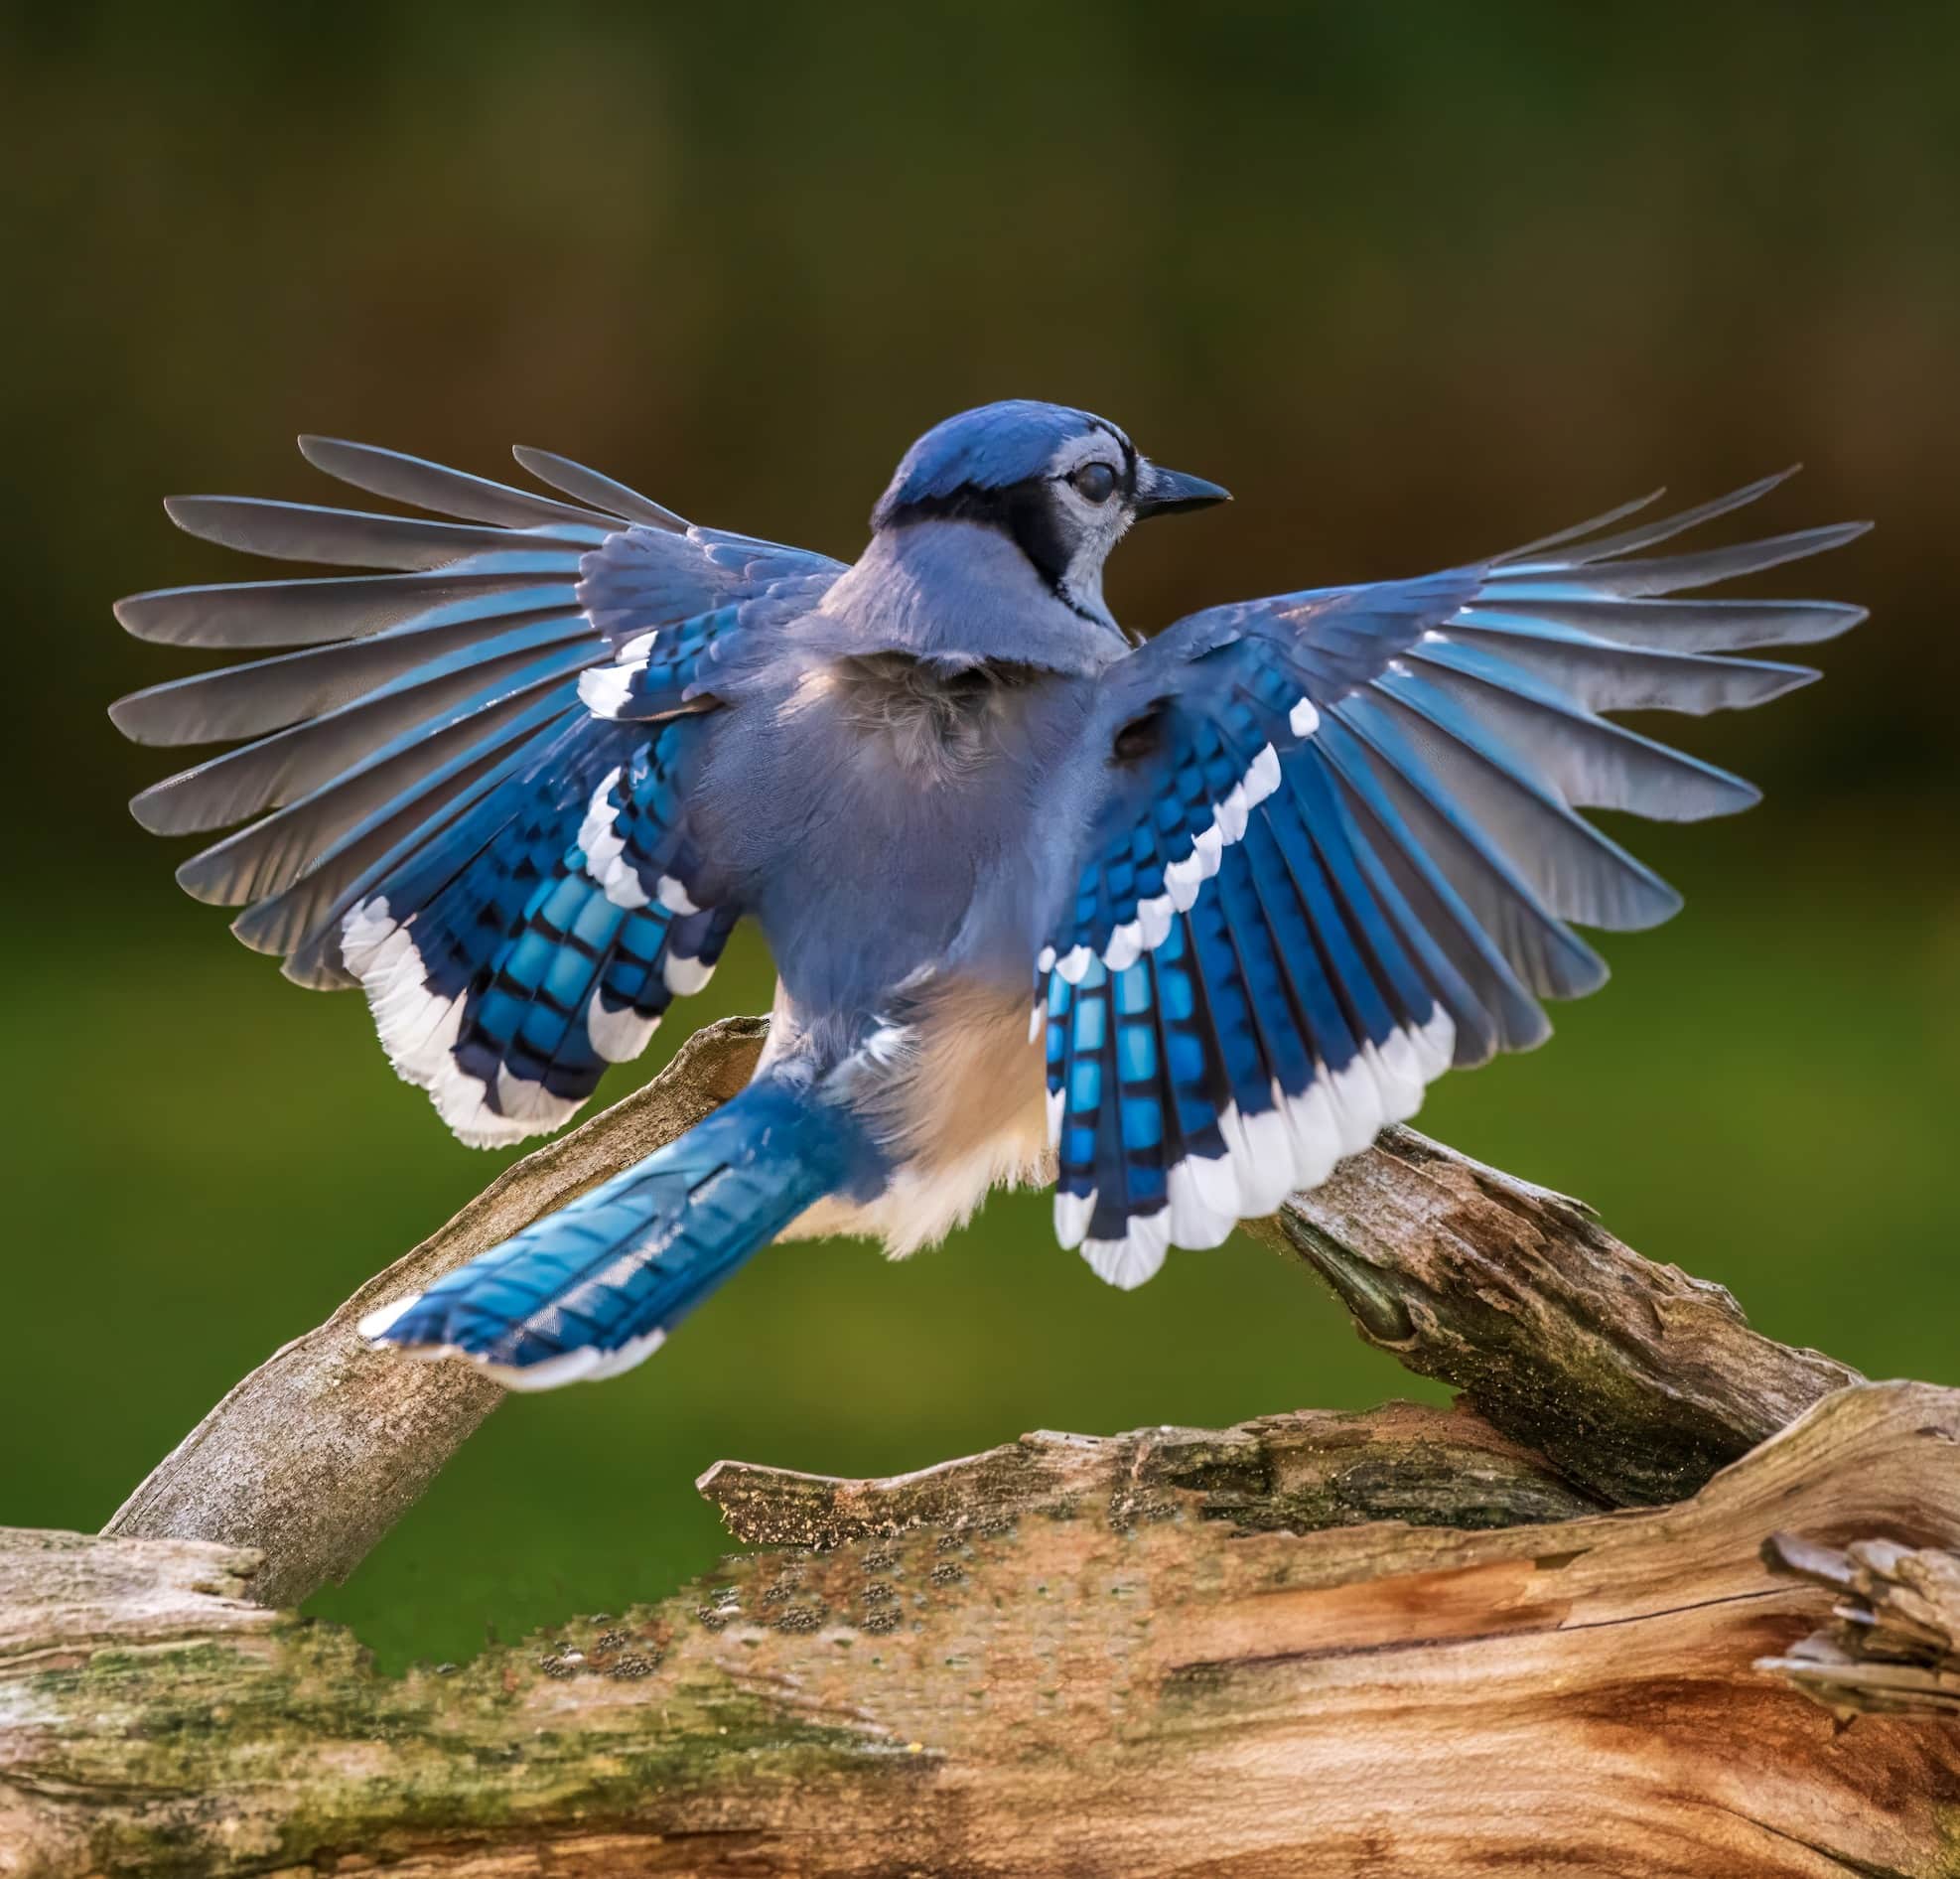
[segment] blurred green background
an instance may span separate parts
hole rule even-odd
[[[1687,726],[1683,741],[1770,787],[1747,820],[1635,837],[1691,899],[1671,929],[1610,942],[1618,977],[1540,1053],[1444,1085],[1424,1122],[1462,1147],[1592,1199],[1635,1245],[1734,1287],[1761,1328],[1881,1372],[1960,1382],[1949,1107],[1960,1028],[1960,881],[1952,855],[1956,421],[1960,404],[1960,11],[1414,6],[509,10],[444,2],[411,8],[8,8],[0,18],[0,233],[11,262],[0,413],[15,786],[0,961],[10,1356],[0,1374],[0,1519],[91,1528],[235,1378],[451,1213],[500,1164],[451,1143],[420,1095],[390,1079],[356,1000],[303,995],[172,887],[174,855],[129,823],[122,802],[168,762],[120,744],[102,713],[112,695],[185,670],[185,655],[123,639],[106,603],[138,588],[263,572],[171,532],[156,500],[179,489],[333,499],[290,448],[302,428],[365,438],[494,473],[511,440],[576,454],[698,517],[848,554],[900,450],[939,415],[1000,394],[1050,396],[1102,409],[1168,461],[1230,483],[1229,510],[1142,533],[1117,556],[1111,598],[1145,626],[1213,600],[1440,565],[1554,528],[1665,480],[1689,500],[1803,457],[1762,526],[1876,514],[1880,532],[1794,582],[1875,607],[1873,623],[1820,654],[1829,681],[1752,718]],[[1095,1430],[1375,1400],[1413,1388],[1301,1274],[1248,1246],[1180,1256],[1143,1292],[1118,1296],[1050,1243],[1041,1201],[1017,1198],[907,1267],[846,1243],[763,1257],[653,1362],[616,1384],[507,1405],[349,1585],[317,1600],[398,1662],[667,1589],[722,1546],[690,1479],[724,1454],[844,1473],[904,1470],[1042,1426]],[[746,945],[682,1022],[767,1004],[768,963]]]

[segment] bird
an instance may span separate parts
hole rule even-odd
[[[1418,577],[1322,587],[1205,607],[1145,638],[1120,626],[1103,594],[1105,560],[1132,524],[1227,502],[1225,488],[1152,462],[1116,424],[1073,406],[1012,398],[946,418],[903,454],[855,562],[698,524],[569,458],[519,447],[530,490],[362,443],[302,437],[313,467],[405,512],[201,495],[165,504],[181,529],[244,553],[357,572],[172,588],[120,601],[119,622],[140,640],[268,655],[140,690],[110,707],[114,725],[141,744],[235,744],[134,797],[137,821],[161,835],[230,829],[176,870],[190,895],[241,910],[232,931],[304,987],[359,987],[389,1061],[465,1143],[500,1146],[560,1127],[710,974],[740,920],[755,923],[777,974],[769,1038],[748,1086],[676,1140],[359,1326],[371,1348],[470,1363],[516,1390],[612,1376],[637,1364],[760,1247],[803,1235],[866,1234],[900,1257],[944,1237],[996,1188],[1052,1183],[1055,1238],[1125,1290],[1317,1184],[1416,1108],[1436,1078],[1545,1039],[1544,1001],[1593,992],[1608,966],[1574,929],[1643,930],[1677,911],[1679,894],[1580,811],[1683,822],[1749,807],[1754,788],[1610,716],[1756,706],[1819,674],[1746,653],[1830,640],[1866,615],[1835,601],[1706,597],[1702,589],[1848,543],[1867,523],[1816,526],[1736,545],[1649,551],[1769,494],[1790,472],[1656,519],[1658,492],[1519,548]]]

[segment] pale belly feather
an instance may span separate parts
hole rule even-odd
[[[890,1255],[898,1258],[934,1242],[968,1220],[994,1188],[1051,1184],[1056,1168],[1049,1142],[1042,1048],[1029,1037],[1030,995],[961,979],[934,987],[919,1000],[916,1017],[902,1030],[886,1032],[878,1043],[878,1066],[857,1105],[902,1163],[882,1194],[869,1204],[830,1196],[799,1216],[781,1238],[844,1234],[882,1238]]]

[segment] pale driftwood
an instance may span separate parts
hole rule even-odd
[[[1786,1675],[1801,1689],[1837,1713],[1921,1713],[1960,1718],[1960,1556],[1942,1548],[1906,1546],[1892,1539],[1858,1539],[1842,1550],[1790,1534],[1778,1533],[1765,1542],[1764,1561],[1771,1569],[1838,1591],[1834,1625],[1800,1641],[1784,1656],[1762,1660],[1757,1667]]]
[[[1457,1384],[1490,1425],[1541,1456],[1590,1504],[1680,1499],[1828,1391],[1858,1379],[1850,1368],[1753,1334],[1726,1291],[1640,1257],[1610,1236],[1583,1206],[1484,1167],[1404,1128],[1254,1230],[1328,1279],[1365,1336],[1415,1371]],[[736,1018],[701,1031],[648,1086],[514,1166],[453,1221],[240,1383],[151,1475],[110,1521],[109,1533],[203,1538],[256,1547],[265,1557],[254,1591],[268,1603],[293,1604],[352,1570],[503,1394],[464,1366],[409,1366],[365,1352],[352,1329],[364,1310],[434,1278],[673,1136],[746,1082],[767,1029],[764,1020]],[[1475,1486],[1468,1483],[1460,1523],[1479,1523]]]
[[[630,1097],[509,1168],[448,1224],[359,1289],[322,1325],[282,1348],[230,1391],[133,1493],[104,1529],[114,1535],[205,1539],[257,1549],[263,1560],[251,1588],[266,1604],[297,1605],[326,1582],[343,1580],[424,1491],[454,1452],[504,1397],[503,1389],[467,1366],[405,1363],[368,1352],[354,1332],[359,1317],[379,1304],[425,1285],[679,1134],[739,1089],[752,1074],[766,1022],[735,1018],[697,1032],[662,1074]]]
[[[493,1875],[1105,1875],[1309,1879],[1513,1871],[1688,1879],[1795,1879],[1954,1872],[1960,1802],[1960,1720],[1863,1716],[1848,1730],[1754,1660],[1786,1653],[1827,1614],[1830,1593],[1767,1568],[1759,1547],[1772,1529],[1944,1547],[1960,1544],[1960,1391],[1888,1383],[1837,1392],[1681,1505],[1474,1532],[1383,1522],[1276,1531],[1364,1511],[1313,1488],[1350,1456],[1429,1444],[1529,1476],[1530,1461],[1472,1422],[1405,1408],[1378,1418],[1289,1418],[1210,1436],[1163,1430],[1100,1441],[1048,1437],[896,1483],[834,1483],[724,1469],[711,1484],[747,1526],[837,1542],[736,1558],[711,1582],[615,1618],[591,1619],[446,1675],[376,1676],[345,1632],[274,1616],[249,1600],[251,1556],[220,1545],[0,1534],[0,1871],[13,1879],[77,1879],[93,1873]]]

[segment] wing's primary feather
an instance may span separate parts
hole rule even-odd
[[[1286,595],[1190,615],[1110,671],[1084,737],[1097,820],[1055,901],[1040,962],[1052,1132],[1059,1156],[1056,1232],[1116,1284],[1138,1284],[1171,1247],[1216,1244],[1236,1220],[1268,1212],[1413,1110],[1441,1071],[1539,1043],[1549,1030],[1538,1001],[1594,990],[1607,968],[1567,923],[1616,930],[1654,925],[1679,907],[1673,890],[1576,812],[1601,805],[1659,819],[1692,819],[1749,806],[1757,794],[1740,779],[1599,715],[1631,708],[1700,712],[1758,703],[1815,677],[1808,668],[1711,654],[1826,639],[1864,616],[1834,603],[1657,599],[1844,544],[1864,525],[1835,525],[1710,551],[1621,560],[1762,496],[1779,476],[1685,511],[1600,535],[1643,501],[1495,560],[1412,581]]]
[[[703,751],[717,644],[791,619],[842,571],[828,558],[692,525],[613,480],[540,452],[519,459],[575,501],[535,494],[369,445],[305,437],[301,450],[322,470],[370,493],[437,512],[437,519],[220,497],[175,499],[167,508],[188,531],[251,552],[393,572],[166,590],[120,602],[117,617],[138,637],[185,645],[301,650],[153,687],[116,703],[111,717],[135,741],[167,745],[247,740],[144,791],[132,806],[143,824],[162,834],[241,826],[182,864],[178,880],[198,898],[243,908],[233,932],[309,986],[363,985],[391,1059],[467,1140],[497,1143],[557,1125],[590,1093],[605,1066],[641,1049],[671,997],[706,982],[738,912],[695,904],[700,862],[688,834],[687,780]],[[610,669],[630,640],[637,724],[603,723],[579,702],[580,675]]]
[[[516,530],[569,523],[582,534],[598,520],[591,507],[569,504],[393,451],[343,440],[304,435],[299,440],[300,453],[314,466],[350,486],[440,514]]]
[[[517,462],[540,480],[596,509],[625,520],[676,532],[686,532],[690,525],[679,515],[613,479],[563,457],[530,447],[516,446],[511,453]]]

